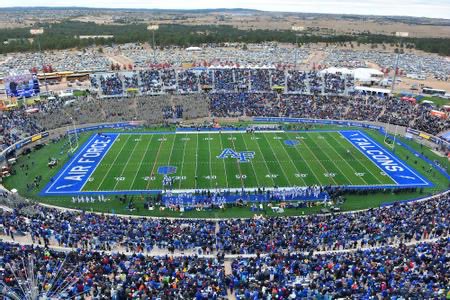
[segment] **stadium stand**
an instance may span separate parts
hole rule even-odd
[[[323,299],[346,298],[364,299],[449,298],[450,198],[448,192],[422,200],[354,212],[319,214],[297,217],[265,217],[256,215],[263,212],[254,205],[255,218],[216,220],[164,219],[111,215],[59,209],[34,203],[3,190],[0,194],[1,213],[0,275],[6,288],[19,291],[21,283],[14,275],[11,266],[20,267],[24,257],[31,257],[43,288],[63,298],[89,296],[93,299],[271,299]],[[2,150],[34,134],[67,126],[105,122],[142,121],[148,125],[202,118],[279,117],[370,121],[401,125],[435,135],[450,129],[450,120],[433,116],[431,111],[439,108],[408,102],[394,96],[388,98],[359,94],[354,91],[354,79],[348,76],[270,67],[214,67],[179,71],[166,65],[145,70],[111,73],[97,73],[91,77],[91,92],[69,103],[58,96],[36,103],[30,107],[22,107],[1,113]],[[212,200],[223,195],[208,192],[196,196],[202,199],[200,208],[221,207],[223,203]],[[52,285],[50,276],[59,270],[62,260],[65,265],[61,274]],[[276,197],[276,192],[263,192],[272,200],[280,202],[286,194]],[[177,209],[178,202],[161,203],[168,209]],[[316,187],[313,193],[329,190],[325,187]],[[55,291],[54,286],[63,288]]]

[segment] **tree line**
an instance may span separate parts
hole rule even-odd
[[[85,22],[66,21],[61,23],[53,24],[39,24],[44,30],[44,34],[38,37],[42,50],[53,50],[73,48],[81,49],[93,45],[102,46],[135,42],[151,42],[151,35],[145,24],[107,25]],[[244,30],[225,25],[168,25],[161,25],[155,33],[155,41],[159,47],[163,47],[175,45],[184,47],[191,46],[200,46],[206,44],[220,44],[232,42],[245,43],[279,42],[288,43],[295,43],[297,34],[288,30]],[[399,38],[394,36],[366,33],[350,35],[316,35],[306,32],[298,34],[297,38],[298,44],[317,43],[321,42],[329,44],[355,42],[361,44],[386,44],[397,45],[402,48],[405,44],[407,47],[448,56],[450,55],[450,38]],[[38,46],[29,31],[31,28],[0,29],[0,53],[36,51]],[[112,39],[97,38],[87,39],[79,39],[78,35],[115,35]]]

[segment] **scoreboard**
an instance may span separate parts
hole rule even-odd
[[[7,96],[11,97],[22,98],[28,98],[36,96],[40,93],[39,81],[36,74],[26,73],[22,74],[9,76],[4,79],[4,83]]]

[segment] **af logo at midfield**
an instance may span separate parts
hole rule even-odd
[[[254,158],[255,152],[251,151],[236,152],[233,149],[227,148],[222,151],[222,153],[216,157],[220,159],[231,158],[237,159],[241,162],[248,162],[252,159]]]

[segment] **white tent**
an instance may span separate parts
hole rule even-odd
[[[325,69],[321,71],[320,70],[320,74],[327,74],[325,73],[334,74],[339,74],[337,73],[344,74],[352,74],[352,71],[350,69],[346,68],[343,68],[332,67]]]
[[[353,75],[356,81],[364,82],[368,82],[377,81],[381,80],[384,75],[384,73],[378,70],[370,68],[359,68],[352,70],[353,74]]]
[[[197,52],[202,51],[202,48],[198,47],[190,47],[186,48],[186,51],[193,52]]]
[[[363,82],[376,82],[381,80],[384,74],[380,71],[375,69],[369,68],[358,68],[354,69],[342,68],[331,67],[321,71],[320,73],[323,74],[327,73],[334,74],[352,75],[355,79],[356,81]]]

